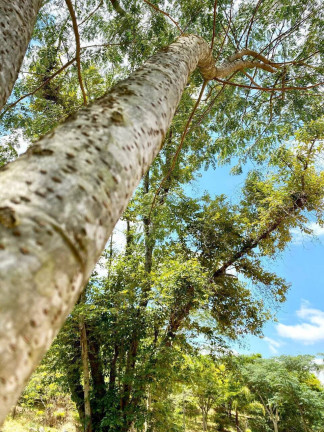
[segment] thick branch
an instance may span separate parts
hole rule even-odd
[[[241,248],[218,269],[213,273],[213,278],[215,279],[220,276],[225,274],[227,269],[230,267],[241,258],[250,252],[259,245],[261,241],[269,237],[270,234],[280,227],[280,226],[287,218],[289,216],[293,215],[295,212],[304,207],[307,201],[307,197],[305,195],[301,195],[301,197],[294,202],[294,204],[285,211],[284,214],[280,214],[272,224],[270,224],[268,228],[255,238],[247,239],[243,244]]]
[[[249,49],[245,49],[236,53],[228,58],[228,61],[231,62],[240,59],[244,56],[248,55],[253,57],[258,60],[259,60],[265,64],[269,65],[273,68],[281,69],[279,68],[283,65],[281,64],[272,62],[266,58],[266,57],[259,53],[255,51]]]
[[[213,29],[211,45],[211,50],[213,49],[214,43],[216,32],[216,24],[217,10],[217,6],[218,0],[215,0],[214,4],[213,15]]]
[[[76,56],[78,75],[79,84],[82,92],[83,97],[84,105],[87,105],[87,98],[84,87],[82,78],[81,67],[81,51],[80,38],[77,21],[73,6],[71,0],[65,0],[71,16],[76,44]]]
[[[127,15],[126,11],[122,8],[118,0],[110,0],[111,4],[113,8],[118,14],[122,16],[126,16]]]

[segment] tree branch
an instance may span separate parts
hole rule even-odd
[[[217,10],[217,6],[218,0],[215,0],[214,4],[213,19],[213,29],[211,45],[211,50],[213,49],[215,37],[216,29],[216,22]]]
[[[127,15],[126,11],[122,8],[118,0],[110,0],[111,4],[113,8],[118,14],[122,16],[126,16]]]
[[[259,86],[257,87],[245,85],[243,84],[235,83],[217,78],[216,77],[213,79],[223,84],[226,84],[239,87],[244,88],[259,90],[271,92],[278,91],[283,91],[306,90],[317,87],[323,85],[324,85],[324,81],[310,86],[298,87],[292,86],[281,88],[283,87],[277,88],[268,88]]]
[[[53,74],[47,79],[39,86],[31,92],[24,95],[8,106],[3,112],[0,117],[1,118],[3,118],[4,114],[14,107],[15,106],[22,100],[28,97],[33,95],[38,91],[45,86],[53,79],[64,70],[69,66],[76,61],[76,57],[72,59],[64,65]]]
[[[103,4],[103,0],[100,1],[100,2],[94,10],[83,20],[79,23],[79,28],[82,25],[92,17],[90,16],[93,16],[96,12]]]
[[[183,34],[183,30],[180,27],[179,23],[172,18],[168,13],[160,9],[155,5],[151,3],[151,2],[147,0],[143,0],[144,2],[160,13],[161,13],[166,16],[173,22],[180,32],[182,34]]]
[[[182,134],[180,143],[174,156],[172,162],[171,166],[169,170],[162,180],[158,188],[155,193],[151,206],[151,207],[148,218],[150,218],[152,211],[154,208],[157,197],[159,193],[162,188],[164,183],[169,177],[174,169],[176,163],[179,155],[184,143],[185,138],[187,134],[189,126],[198,106],[200,102],[205,88],[207,84],[207,81],[205,80],[201,88],[199,96],[187,121],[185,128]]]
[[[82,92],[84,105],[87,105],[87,98],[84,87],[82,78],[81,69],[81,56],[80,37],[76,17],[71,0],[65,0],[67,6],[69,10],[72,21],[76,44],[76,56],[78,75],[79,84]]]
[[[259,0],[254,10],[250,21],[246,38],[245,47],[247,48],[250,32],[251,32],[253,25],[256,14],[259,8],[260,7],[263,0]],[[245,32],[245,30],[242,34],[242,38]],[[240,40],[241,42],[241,39]]]
[[[280,67],[285,63],[279,63],[272,62],[260,53],[257,52],[246,48],[234,54],[228,58],[228,61],[231,62],[240,59],[244,56],[247,55],[251,56],[267,65],[269,65],[273,68],[280,69]]]

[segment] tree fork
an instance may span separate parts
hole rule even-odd
[[[125,209],[134,190],[159,151],[189,76],[198,66],[205,80],[211,79],[215,76],[224,77],[236,70],[258,64],[241,60],[215,67],[209,46],[200,36],[185,35],[161,52],[156,54],[126,80],[119,83],[106,95],[68,118],[66,122],[45,136],[18,159],[4,167],[0,175],[0,332],[0,424],[17,400],[28,378],[43,356],[73,307],[89,277],[117,221]]]

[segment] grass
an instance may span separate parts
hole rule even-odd
[[[13,419],[9,418],[6,421],[0,432],[37,432],[41,431],[48,432],[76,432],[76,429],[72,422],[68,422],[60,425],[56,428],[44,426],[36,420],[34,420],[27,418],[20,414],[17,418]]]

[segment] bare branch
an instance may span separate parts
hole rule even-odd
[[[118,46],[123,45],[122,43],[107,43],[105,44],[98,44],[86,46],[80,47],[81,50],[100,47]]]
[[[190,130],[194,128],[199,126],[204,118],[206,116],[213,106],[218,98],[224,90],[226,86],[226,82],[225,84],[223,84],[221,88],[210,103],[209,104],[205,111],[202,114],[198,120],[190,129]],[[235,72],[228,78],[229,80],[233,78],[237,72]]]
[[[269,42],[269,44],[264,47],[260,52],[260,54],[273,45],[274,42],[277,42],[276,46],[293,31],[295,30],[301,25],[310,17],[315,13],[313,12],[311,12],[303,19],[298,22],[293,26],[283,33],[279,34],[276,38]]]
[[[81,69],[81,60],[80,37],[76,17],[71,0],[65,0],[67,6],[69,10],[72,21],[76,44],[76,57],[78,73],[78,78],[83,97],[84,105],[87,105],[87,98],[84,87],[82,78]]]
[[[269,65],[274,68],[280,69],[281,67],[284,63],[278,63],[272,62],[264,56],[261,54],[255,51],[248,49],[244,49],[229,57],[228,60],[230,62],[240,59],[244,56],[247,55],[251,56],[258,60],[262,61],[265,64]]]
[[[143,0],[144,2],[160,13],[161,13],[166,16],[173,22],[180,32],[182,34],[184,33],[180,27],[179,23],[172,18],[168,13],[160,9],[155,5],[151,3],[151,2],[147,0]]]
[[[200,94],[186,123],[185,128],[182,134],[181,138],[180,143],[174,156],[169,170],[162,180],[158,188],[155,193],[151,206],[149,217],[150,218],[152,211],[154,208],[157,197],[165,182],[169,177],[173,171],[177,161],[178,157],[183,146],[186,135],[187,135],[190,124],[195,113],[201,100],[203,93],[207,84],[207,81],[205,80],[201,88]]]
[[[213,49],[215,37],[216,23],[217,10],[217,6],[218,0],[215,0],[214,4],[213,19],[213,31],[211,45],[211,50]]]
[[[253,84],[257,87],[260,88],[260,85],[257,83],[256,83],[254,79],[251,75],[244,71],[242,71],[245,76],[247,76],[247,77],[252,83]]]
[[[225,30],[225,33],[224,37],[221,44],[217,55],[215,59],[215,63],[216,63],[220,56],[222,52],[224,44],[228,35],[229,30],[229,26],[228,25],[226,31],[224,28],[223,26],[224,31]]]
[[[79,27],[89,20],[103,4],[103,0],[100,1],[100,2],[94,10],[83,20],[79,23]]]
[[[255,87],[237,83],[235,83],[217,78],[216,77],[213,79],[221,83],[239,87],[258,90],[266,91],[270,92],[279,91],[287,91],[302,90],[306,90],[317,87],[323,85],[324,85],[324,81],[310,86],[298,87],[293,86],[276,88],[272,88],[260,87],[262,86]]]
[[[260,7],[263,0],[259,0],[253,12],[249,25],[246,38],[245,47],[247,48],[249,38],[250,34],[251,31],[253,26],[256,15],[259,8]],[[242,38],[245,32],[245,29],[242,34]],[[240,40],[241,42],[241,39]]]

